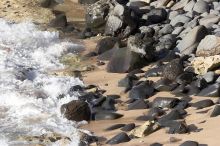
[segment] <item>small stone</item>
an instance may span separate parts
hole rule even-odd
[[[130,141],[131,140],[127,134],[123,132],[122,132],[118,134],[109,140],[107,141],[107,145],[108,144],[112,145],[121,143]]]
[[[175,26],[179,23],[184,23],[182,24],[188,23],[191,19],[191,18],[184,15],[178,15],[172,19],[170,23],[172,26]]]
[[[148,20],[152,23],[160,23],[165,20],[166,20],[167,16],[167,13],[165,9],[161,8],[155,8],[157,9],[152,9],[148,14]]]
[[[113,125],[105,129],[105,131],[110,131],[118,129],[125,126],[125,124],[117,124]]]
[[[117,41],[117,39],[113,37],[108,37],[104,38],[98,41],[97,45],[96,46],[96,52],[97,54],[101,54],[113,48]]]
[[[186,141],[181,144],[179,145],[182,146],[199,146],[199,143],[194,141]]]
[[[143,99],[139,99],[134,102],[128,105],[128,110],[132,110],[141,109],[145,109],[149,108],[149,106]]]
[[[215,73],[210,71],[211,72],[207,72],[206,75],[205,73],[203,77],[207,83],[211,83],[214,82],[215,77]]]
[[[173,110],[167,114],[163,116],[158,120],[159,124],[163,126],[165,124],[170,121],[181,119],[182,119],[182,116],[179,111],[174,109],[175,110]]]
[[[154,118],[162,116],[165,112],[163,111],[164,110],[158,107],[154,107],[150,109],[147,115],[151,117],[155,117]]]
[[[171,134],[183,134],[188,132],[188,128],[187,124],[183,121],[171,121],[170,123],[165,126],[168,127],[169,127],[168,133]]]
[[[182,84],[189,84],[193,81],[194,75],[193,73],[185,72],[184,73],[179,75],[176,80],[177,83]]]
[[[138,137],[139,138],[144,137],[160,129],[160,126],[154,121],[148,121],[146,122],[142,125],[136,128],[129,132],[129,135],[134,137]]]
[[[192,107],[194,107],[198,109],[201,109],[212,106],[213,104],[214,106],[214,102],[212,100],[208,99],[204,100],[202,100],[192,104]]]
[[[171,6],[171,10],[176,10],[181,9],[185,7],[189,1],[190,0],[182,0],[178,1],[172,8]]]
[[[158,143],[152,143],[154,144],[150,144],[150,146],[164,146],[162,144]]]
[[[135,127],[135,123],[132,123],[128,124],[121,128],[122,131],[128,132],[134,129]]]
[[[95,120],[111,120],[118,119],[124,116],[121,114],[109,112],[103,112],[105,111],[97,113],[95,115]]]
[[[154,91],[154,89],[151,84],[153,83],[148,82],[144,82],[140,84],[136,86],[135,86],[130,90],[129,94],[129,98],[138,99],[142,98],[144,99],[149,97],[153,95]]]
[[[202,13],[209,12],[209,7],[208,3],[202,0],[200,0],[196,2],[193,8],[193,12],[194,11],[198,13]]]
[[[212,25],[218,23],[220,19],[220,17],[212,14],[211,14],[209,15],[208,15],[205,17],[201,19],[200,18],[199,24],[202,25],[203,25],[207,28],[211,27]]]
[[[174,89],[179,85],[175,83],[172,83],[170,80],[166,79],[161,79],[159,80],[155,83],[154,82],[154,86],[155,90],[160,91],[172,91]]]
[[[192,11],[194,6],[196,2],[195,0],[190,0],[192,1],[188,2],[189,3],[184,6],[184,11],[192,12],[190,11]]]

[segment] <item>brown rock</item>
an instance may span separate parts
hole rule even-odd
[[[64,114],[64,115],[68,120],[79,121],[85,120],[88,121],[90,120],[91,112],[89,106],[86,102],[77,100],[74,100],[66,104],[63,104],[61,107],[61,113]]]

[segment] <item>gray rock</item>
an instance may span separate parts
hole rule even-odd
[[[50,25],[50,26],[59,28],[63,28],[67,26],[67,19],[65,14],[60,14],[58,15],[57,15],[55,19],[51,20]]]
[[[187,141],[183,142],[180,146],[199,146],[199,143],[195,141]]]
[[[191,0],[188,4],[184,6],[184,11],[192,12],[190,11],[192,11],[194,6],[196,2],[195,0]]]
[[[196,55],[199,56],[204,56],[209,57],[207,56],[212,56],[220,54],[220,37],[218,37],[214,35],[207,35],[199,44],[197,48]]]
[[[108,144],[112,145],[121,143],[130,141],[131,140],[128,135],[124,132],[122,132],[118,134],[109,140],[107,141],[107,145]]]
[[[100,0],[79,0],[77,1],[81,4],[92,4]]]
[[[188,55],[196,51],[196,47],[197,47],[199,43],[207,34],[208,33],[206,28],[203,26],[198,26],[194,28],[193,27],[192,31],[190,31],[176,47],[175,49],[176,51],[182,53],[180,54],[184,54]]]
[[[179,15],[179,12],[177,11],[171,11],[169,14],[169,20],[171,20],[178,15]]]
[[[179,23],[183,23],[184,24],[190,21],[191,19],[191,18],[184,15],[178,15],[172,19],[171,20],[170,24],[173,26],[175,26]]]
[[[196,102],[192,104],[192,107],[194,107],[198,109],[201,109],[212,106],[213,104],[214,106],[214,102],[213,101],[209,99],[204,99],[206,100],[203,100]]]
[[[109,17],[106,23],[105,30],[105,34],[108,35],[114,35],[112,36],[116,35],[117,31],[118,33],[121,28],[123,24],[123,21],[119,18],[116,16],[113,15],[109,16]]]
[[[218,23],[220,19],[220,17],[215,15],[209,15],[205,17],[201,19],[200,19],[199,23],[200,25],[204,25],[205,27],[209,28],[214,24]]]
[[[176,10],[184,8],[184,6],[186,6],[189,1],[190,0],[182,0],[178,1],[172,8],[171,6],[171,10]]]
[[[96,48],[96,52],[97,54],[101,54],[113,48],[115,45],[117,41],[117,38],[113,37],[107,37],[102,39],[97,43]]]
[[[198,0],[195,4],[193,8],[193,12],[194,10],[195,12],[200,13],[209,12],[209,7],[208,3],[202,0]]]
[[[215,73],[211,71],[207,72],[206,75],[205,73],[203,77],[207,83],[211,83],[214,82],[215,77]]]
[[[165,9],[161,8],[155,8],[157,9],[152,9],[148,14],[148,20],[152,23],[161,23],[161,22],[166,20],[167,18],[167,13]]]
[[[182,31],[184,28],[185,27],[175,27],[175,28],[172,33],[172,34],[177,35],[179,35]]]
[[[173,25],[168,24],[164,25],[164,26],[159,32],[160,35],[164,35],[169,34],[173,32],[173,27],[171,26]]]

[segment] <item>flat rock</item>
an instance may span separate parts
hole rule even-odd
[[[199,44],[196,52],[197,57],[198,56],[202,56],[206,57],[220,54],[220,37],[218,37],[214,35],[208,35],[203,39],[202,40]]]
[[[193,0],[189,1],[185,6],[184,4],[184,11],[188,11],[191,12],[192,11],[194,6],[196,2],[195,0]]]
[[[201,91],[198,95],[198,96],[213,97],[219,97],[220,96],[219,92],[220,94],[220,85],[217,83],[210,85],[202,90]]]
[[[164,110],[158,107],[153,107],[148,111],[147,115],[151,117],[156,117],[154,118],[161,116],[166,112],[162,111]]]
[[[199,43],[207,34],[208,33],[206,28],[203,26],[197,26],[195,27],[188,33],[186,35],[180,42],[176,47],[175,49],[176,51],[182,53],[180,54],[190,55],[190,54],[195,52],[197,47],[199,44]]]
[[[174,82],[174,83],[169,80],[165,78],[166,79],[163,78],[159,80],[155,83],[154,82],[154,86],[155,90],[160,91],[171,91],[177,87],[178,85],[178,84]]]
[[[112,145],[121,143],[130,141],[131,139],[129,137],[125,132],[122,132],[118,134],[106,142],[108,144]]]
[[[214,82],[215,78],[215,73],[211,71],[207,72],[207,73],[203,75],[203,80],[204,78],[207,83],[210,83]]]
[[[199,20],[199,24],[202,25],[203,25],[208,28],[212,26],[211,25],[218,23],[220,19],[220,17],[212,14],[208,15],[203,18]]]
[[[191,19],[191,18],[184,15],[178,14],[180,15],[178,15],[172,19],[171,20],[170,24],[173,26],[175,26],[179,23],[183,23],[184,24],[190,21]]]
[[[164,125],[168,122],[175,120],[182,119],[182,116],[178,110],[175,109],[171,111],[167,114],[158,119],[159,124],[163,126]]]
[[[208,99],[204,100],[202,100],[192,104],[192,107],[194,107],[198,109],[200,109],[212,106],[213,104],[214,106],[214,102],[212,100]]]
[[[101,54],[113,48],[115,45],[117,41],[117,38],[113,37],[107,37],[105,38],[104,38],[98,41],[97,45],[96,46],[96,52],[97,54]]]
[[[187,124],[183,121],[170,121],[172,122],[167,122],[169,123],[165,126],[169,128],[167,132],[167,133],[172,134],[183,134],[188,132],[188,128]]]

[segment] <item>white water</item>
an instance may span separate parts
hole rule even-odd
[[[29,22],[17,24],[10,24],[0,18],[0,146],[24,145],[30,143],[23,141],[18,141],[17,138],[23,136],[38,136],[47,133],[55,132],[71,138],[71,146],[76,146],[79,141],[77,123],[66,120],[60,113],[60,106],[64,103],[77,99],[77,93],[73,96],[69,96],[67,92],[71,86],[78,84],[83,86],[83,83],[78,79],[70,77],[60,77],[49,75],[45,71],[63,68],[63,65],[59,63],[58,59],[64,51],[78,49],[80,46],[67,42],[63,42],[59,40],[59,35],[55,32],[39,31],[35,25]],[[61,99],[56,98],[61,94],[65,95],[65,97]],[[59,140],[54,145],[59,146]]]

